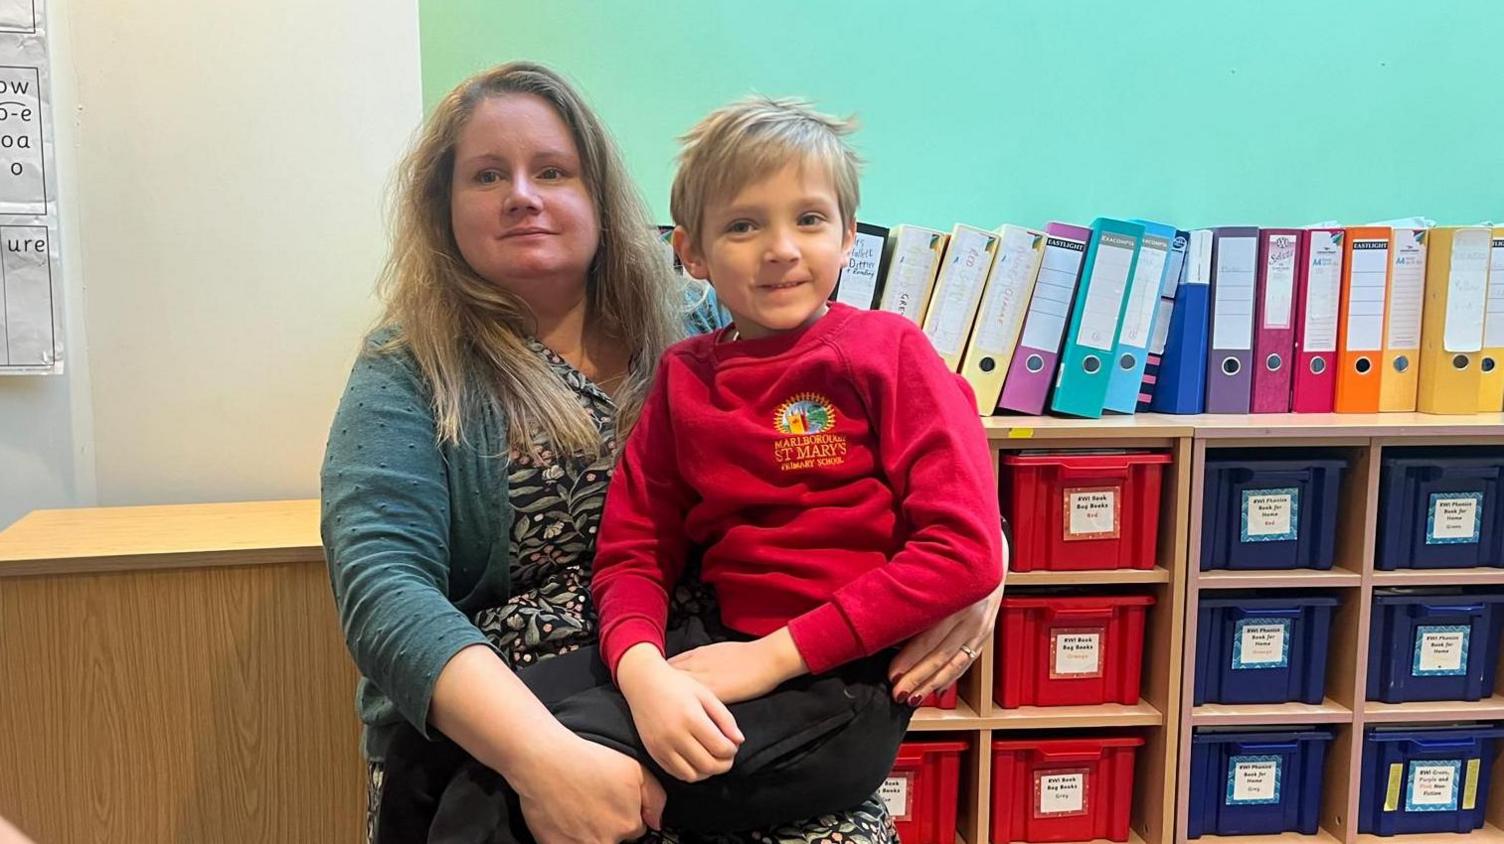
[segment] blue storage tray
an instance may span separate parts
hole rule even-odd
[[[1228,593],[1224,598],[1201,598],[1198,618],[1194,705],[1206,703],[1279,703],[1297,701],[1320,705],[1324,696],[1326,659],[1332,611],[1338,602],[1335,597],[1294,593],[1271,598]]]
[[[1466,592],[1459,589],[1381,589],[1374,592],[1366,698],[1390,703],[1443,700],[1474,701],[1492,695],[1500,635],[1504,627],[1504,594]]]
[[[1385,836],[1421,833],[1468,833],[1483,826],[1497,739],[1504,736],[1504,726],[1422,726],[1418,727],[1367,728],[1364,739],[1358,832]]]
[[[1504,567],[1504,508],[1499,505],[1504,482],[1504,459],[1497,452],[1475,451],[1464,456],[1455,450],[1395,450],[1396,455],[1383,458],[1380,488],[1380,523],[1383,527],[1377,538],[1375,565],[1380,570],[1485,567]]]
[[[1192,737],[1187,837],[1195,839],[1204,834],[1229,835],[1272,834],[1289,831],[1307,834],[1316,834],[1326,751],[1333,733],[1321,728],[1288,728],[1281,730],[1223,732],[1199,729]]]
[[[1307,568],[1323,570],[1332,568],[1336,553],[1336,523],[1340,506],[1341,479],[1349,461],[1340,457],[1312,456],[1272,450],[1260,458],[1209,457],[1205,462],[1200,569],[1205,570],[1231,569],[1254,570]]]

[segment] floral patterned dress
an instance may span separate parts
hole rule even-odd
[[[473,621],[513,668],[519,669],[596,642],[597,618],[589,590],[590,566],[613,463],[612,456],[592,458],[557,454],[540,446],[538,455],[510,453],[509,495],[515,514],[511,537],[511,596],[505,604],[478,612]],[[642,841],[653,844],[753,844],[889,844],[897,840],[890,817],[880,799],[875,797],[841,815],[824,816],[759,832],[708,836],[679,835],[670,830],[650,834]],[[597,427],[607,456],[615,453],[614,405],[610,396],[543,344],[531,339],[529,345],[572,390]],[[714,595],[690,573],[676,590],[670,612],[676,617],[714,612]],[[368,832],[370,836],[381,785],[381,764],[370,764]]]

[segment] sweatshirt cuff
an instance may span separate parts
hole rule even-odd
[[[795,645],[811,674],[820,674],[865,655],[866,651],[852,626],[843,613],[834,603],[828,602],[788,622],[788,628]]]
[[[433,694],[440,674],[450,661],[462,651],[478,645],[495,650],[487,637],[471,624],[465,623],[434,635],[431,647],[421,650],[414,663],[418,673],[416,683],[398,683],[397,687],[403,691],[391,696],[392,701],[407,721],[415,727],[424,738],[433,740],[436,736],[431,725],[430,718]]]
[[[611,674],[614,683],[617,679],[617,668],[620,660],[627,650],[638,644],[646,642],[652,644],[661,654],[665,654],[665,632],[661,627],[646,619],[640,618],[627,619],[616,625],[603,637],[601,642],[602,656]]]

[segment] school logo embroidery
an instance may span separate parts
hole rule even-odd
[[[812,392],[803,392],[795,395],[780,405],[774,413],[774,428],[782,437],[774,442],[774,458],[781,470],[787,471],[807,468],[840,465],[845,462],[847,449],[846,436],[834,432],[837,422],[837,415],[834,405],[825,396]]]
[[[815,393],[800,393],[782,404],[775,413],[774,426],[781,434],[803,436],[820,434],[830,430],[834,427],[836,416],[834,406],[824,397]]]

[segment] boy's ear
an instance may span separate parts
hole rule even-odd
[[[688,274],[694,278],[709,281],[708,266],[698,246],[690,238],[685,228],[681,226],[676,226],[672,234],[672,245],[681,263]]]
[[[842,262],[843,266],[849,263],[854,246],[857,227],[857,223],[854,217],[846,223],[843,235],[842,254]]]

